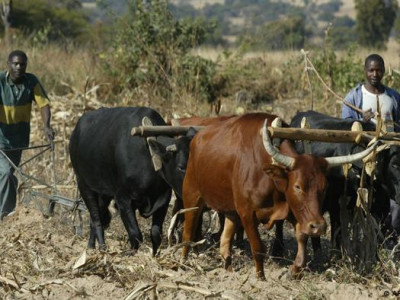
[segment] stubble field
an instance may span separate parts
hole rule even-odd
[[[259,230],[267,249],[265,263],[266,282],[256,278],[249,245],[246,241],[241,247],[235,247],[233,261],[234,273],[223,270],[217,243],[211,242],[210,236],[217,228],[204,225],[205,241],[199,247],[198,254],[192,251],[187,261],[181,261],[181,244],[169,246],[165,235],[170,222],[170,211],[165,223],[163,243],[157,256],[151,256],[149,233],[150,220],[138,217],[145,241],[135,255],[129,255],[129,246],[126,233],[119,216],[115,213],[110,227],[106,232],[107,251],[91,250],[86,249],[89,222],[87,213],[82,214],[83,236],[75,235],[74,226],[79,220],[68,209],[56,205],[56,214],[51,218],[45,218],[47,200],[29,195],[32,188],[51,195],[52,190],[36,183],[26,182],[20,186],[19,203],[16,213],[0,223],[0,298],[5,299],[200,299],[208,298],[223,299],[374,299],[382,297],[395,298],[400,290],[398,272],[396,253],[380,262],[373,274],[363,277],[352,271],[346,259],[330,259],[328,235],[323,236],[323,253],[314,261],[310,248],[308,258],[309,265],[300,280],[289,277],[287,271],[295,256],[296,248],[293,227],[285,225],[285,242],[286,250],[284,258],[273,258],[268,255],[274,233],[260,226]],[[54,126],[58,132],[55,156],[55,166],[58,194],[76,199],[76,186],[67,151],[69,135],[83,110],[81,98],[60,98],[53,96],[53,105]],[[54,177],[51,153],[45,153],[35,161],[26,165],[23,170],[32,175],[51,183]],[[39,115],[35,115],[33,123],[32,134],[32,144],[42,144]],[[94,97],[85,102],[89,108],[100,105]],[[283,114],[288,110],[278,105]],[[26,153],[26,159],[34,153]]]

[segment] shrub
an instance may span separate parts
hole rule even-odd
[[[241,43],[245,40],[249,41],[253,49],[283,50],[288,49],[299,49],[303,47],[306,33],[304,19],[302,16],[294,16],[276,21],[274,21],[262,26],[259,31],[252,36],[248,37],[242,36],[240,39]]]
[[[151,98],[166,100],[179,99],[183,95],[191,94],[197,99],[206,100],[210,102],[215,99],[212,80],[215,73],[215,66],[213,62],[191,55],[191,50],[204,42],[206,35],[212,31],[212,27],[199,19],[191,20],[176,20],[168,9],[167,1],[163,0],[148,1],[149,5],[144,6],[140,0],[135,6],[131,5],[127,15],[118,19],[116,25],[111,47],[104,56],[103,65],[106,76],[112,79],[115,91],[119,92],[126,88],[146,94]]]
[[[80,10],[74,9],[69,9],[68,5],[72,5],[74,1],[66,2],[64,6],[60,5],[51,4],[46,0],[38,0],[34,1],[30,0],[18,0],[14,2],[13,18],[12,26],[15,27],[28,34],[34,33],[44,28],[48,28],[48,40],[61,40],[68,38],[82,41],[86,41],[90,30],[89,18]],[[50,19],[51,21],[51,27],[49,27]]]

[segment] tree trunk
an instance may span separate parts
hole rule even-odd
[[[12,0],[2,0],[1,3],[0,17],[4,26],[4,42],[6,47],[11,47],[12,43],[12,41],[10,31],[11,26],[12,6]]]

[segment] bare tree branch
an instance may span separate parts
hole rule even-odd
[[[4,40],[7,46],[12,44],[11,43],[10,34],[11,20],[13,5],[13,1],[11,0],[2,0],[1,2],[0,13],[0,17],[2,22],[4,26]]]

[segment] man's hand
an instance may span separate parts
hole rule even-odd
[[[367,122],[376,115],[373,113],[371,108],[363,112],[363,121]]]
[[[45,134],[50,143],[52,150],[54,150],[54,140],[55,132],[50,126],[46,126],[45,129]]]

